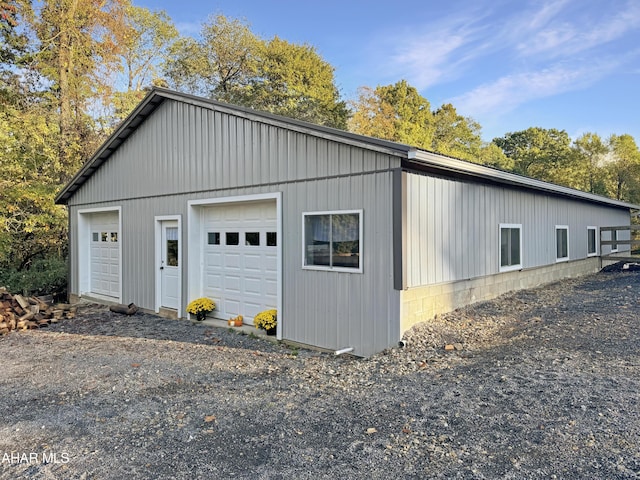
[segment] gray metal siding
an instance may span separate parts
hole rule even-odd
[[[400,158],[345,145],[228,114],[167,100],[129,137],[74,195],[70,200],[71,205],[190,192],[208,191],[355,174],[367,171],[384,170],[399,166]]]
[[[333,349],[357,346],[357,354],[369,355],[397,342],[400,338],[399,323],[399,292],[393,288],[393,255],[392,206],[390,200],[392,193],[392,173],[364,175],[294,184],[283,193],[285,242],[282,247],[285,252],[283,293],[289,320],[285,326],[285,338]],[[307,270],[302,269],[302,216],[304,212],[341,210],[363,209],[362,221],[363,225],[362,252],[363,274],[353,273]]]
[[[531,268],[556,263],[555,225],[569,225],[569,260],[587,258],[587,226],[629,225],[630,220],[628,210],[603,206],[515,189],[407,173],[407,255],[406,261],[408,287],[455,281],[499,273],[499,224],[522,224],[522,268]]]
[[[69,200],[72,230],[70,292],[78,294],[77,236],[77,209],[121,206],[122,281],[123,303],[133,302],[145,309],[155,309],[155,215],[182,215],[183,310],[189,301],[188,294],[188,201],[263,193],[282,192],[282,300],[283,338],[330,349],[354,346],[356,354],[368,356],[399,340],[399,292],[393,288],[392,187],[392,169],[400,167],[400,159],[390,155],[350,146],[238,117],[172,101],[165,101],[112,155]],[[302,270],[302,213],[311,211],[363,209],[363,274]]]
[[[221,195],[207,192],[94,204],[90,207],[120,206],[122,210],[122,290],[124,303],[134,302],[141,307],[151,310],[155,309],[154,216],[182,214],[183,308],[191,299],[187,298],[187,264],[188,249],[187,201],[197,199],[283,191],[282,246],[283,296],[282,300],[283,338],[328,349],[336,349],[354,346],[358,355],[368,356],[397,342],[400,336],[399,325],[399,292],[393,288],[393,233],[389,226],[392,221],[392,206],[389,200],[392,187],[392,172],[286,184],[275,188],[267,187],[235,189]],[[363,274],[302,270],[302,212],[348,209],[363,209]],[[76,264],[77,236],[72,235],[70,293],[78,293],[78,269]],[[77,231],[77,207],[71,207],[72,230]]]

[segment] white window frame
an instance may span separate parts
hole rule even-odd
[[[610,231],[610,241],[615,242],[619,241],[618,240],[618,234],[617,236],[618,230],[615,230],[615,229]],[[619,250],[619,245],[616,243],[611,245],[611,248],[610,253],[617,253]]]
[[[499,224],[498,239],[498,250],[499,254],[498,256],[499,264],[498,262],[500,272],[507,272],[511,271],[522,270],[523,266],[523,248],[522,250],[523,241],[522,224],[504,224]],[[519,245],[520,263],[515,265],[502,266],[502,256],[501,241],[502,235],[501,233],[503,229],[519,229],[520,233],[519,238]]]
[[[556,225],[554,230],[555,234],[555,243],[556,259],[556,263],[569,261],[570,257],[570,253],[569,242],[570,244],[569,235],[569,225]],[[566,257],[558,257],[558,230],[566,230],[567,248],[567,253]]]
[[[587,257],[591,257],[598,256],[599,248],[599,240],[598,227],[596,226],[587,226]],[[594,244],[595,248],[595,251],[591,253],[589,251],[589,233],[592,229],[594,232],[594,236],[595,240]]]
[[[328,211],[302,212],[302,256],[301,260],[302,264],[302,269],[307,270],[328,271],[350,273],[363,273],[363,216],[363,209],[357,210],[334,210]],[[305,220],[307,216],[339,215],[342,214],[357,214],[359,221],[359,268],[325,266],[319,265],[306,265],[306,237]]]

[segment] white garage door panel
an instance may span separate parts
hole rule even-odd
[[[275,202],[246,202],[236,204],[205,207],[203,222],[204,255],[203,276],[204,294],[217,301],[217,310],[213,313],[222,319],[243,314],[246,323],[250,323],[258,312],[277,307],[277,249],[275,245],[267,246],[267,232],[276,232],[276,209]],[[234,237],[237,233],[238,245],[226,245],[227,233]],[[219,238],[219,244],[209,244],[209,233],[215,234],[211,238]],[[259,245],[255,245],[256,233],[259,239]]]
[[[120,278],[119,227],[118,212],[106,212],[102,213],[95,213],[90,215],[90,292],[117,298],[120,293]]]

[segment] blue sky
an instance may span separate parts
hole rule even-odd
[[[606,137],[612,134],[632,134],[640,144],[640,0],[532,0],[512,1],[490,0],[396,0],[387,2],[356,0],[306,2],[301,0],[134,0],[136,5],[165,10],[183,35],[197,36],[201,25],[209,15],[218,13],[246,20],[254,33],[264,38],[278,36],[289,41],[313,45],[322,57],[335,67],[336,82],[345,100],[355,98],[359,86],[388,85],[404,78],[430,101],[433,109],[444,103],[452,103],[461,115],[470,116],[482,124],[484,140],[533,126],[565,129],[573,139],[585,132],[594,132]]]

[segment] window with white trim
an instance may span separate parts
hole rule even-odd
[[[522,247],[522,237],[521,232],[522,228],[522,224],[500,224],[500,272],[522,269],[522,257],[521,253]]]
[[[555,228],[556,236],[556,262],[565,261],[569,259],[569,252],[568,237],[569,227],[565,225],[558,226],[558,224]]]
[[[597,234],[598,228],[591,226],[587,226],[587,256],[597,256],[598,252]]]
[[[614,230],[611,231],[611,240],[612,242],[616,242],[618,239],[618,231],[614,229]],[[618,245],[617,243],[613,243],[611,246],[611,252],[614,253],[614,252],[618,252]]]
[[[362,272],[362,210],[340,211],[303,213],[303,268],[309,269],[343,271],[348,272]]]

